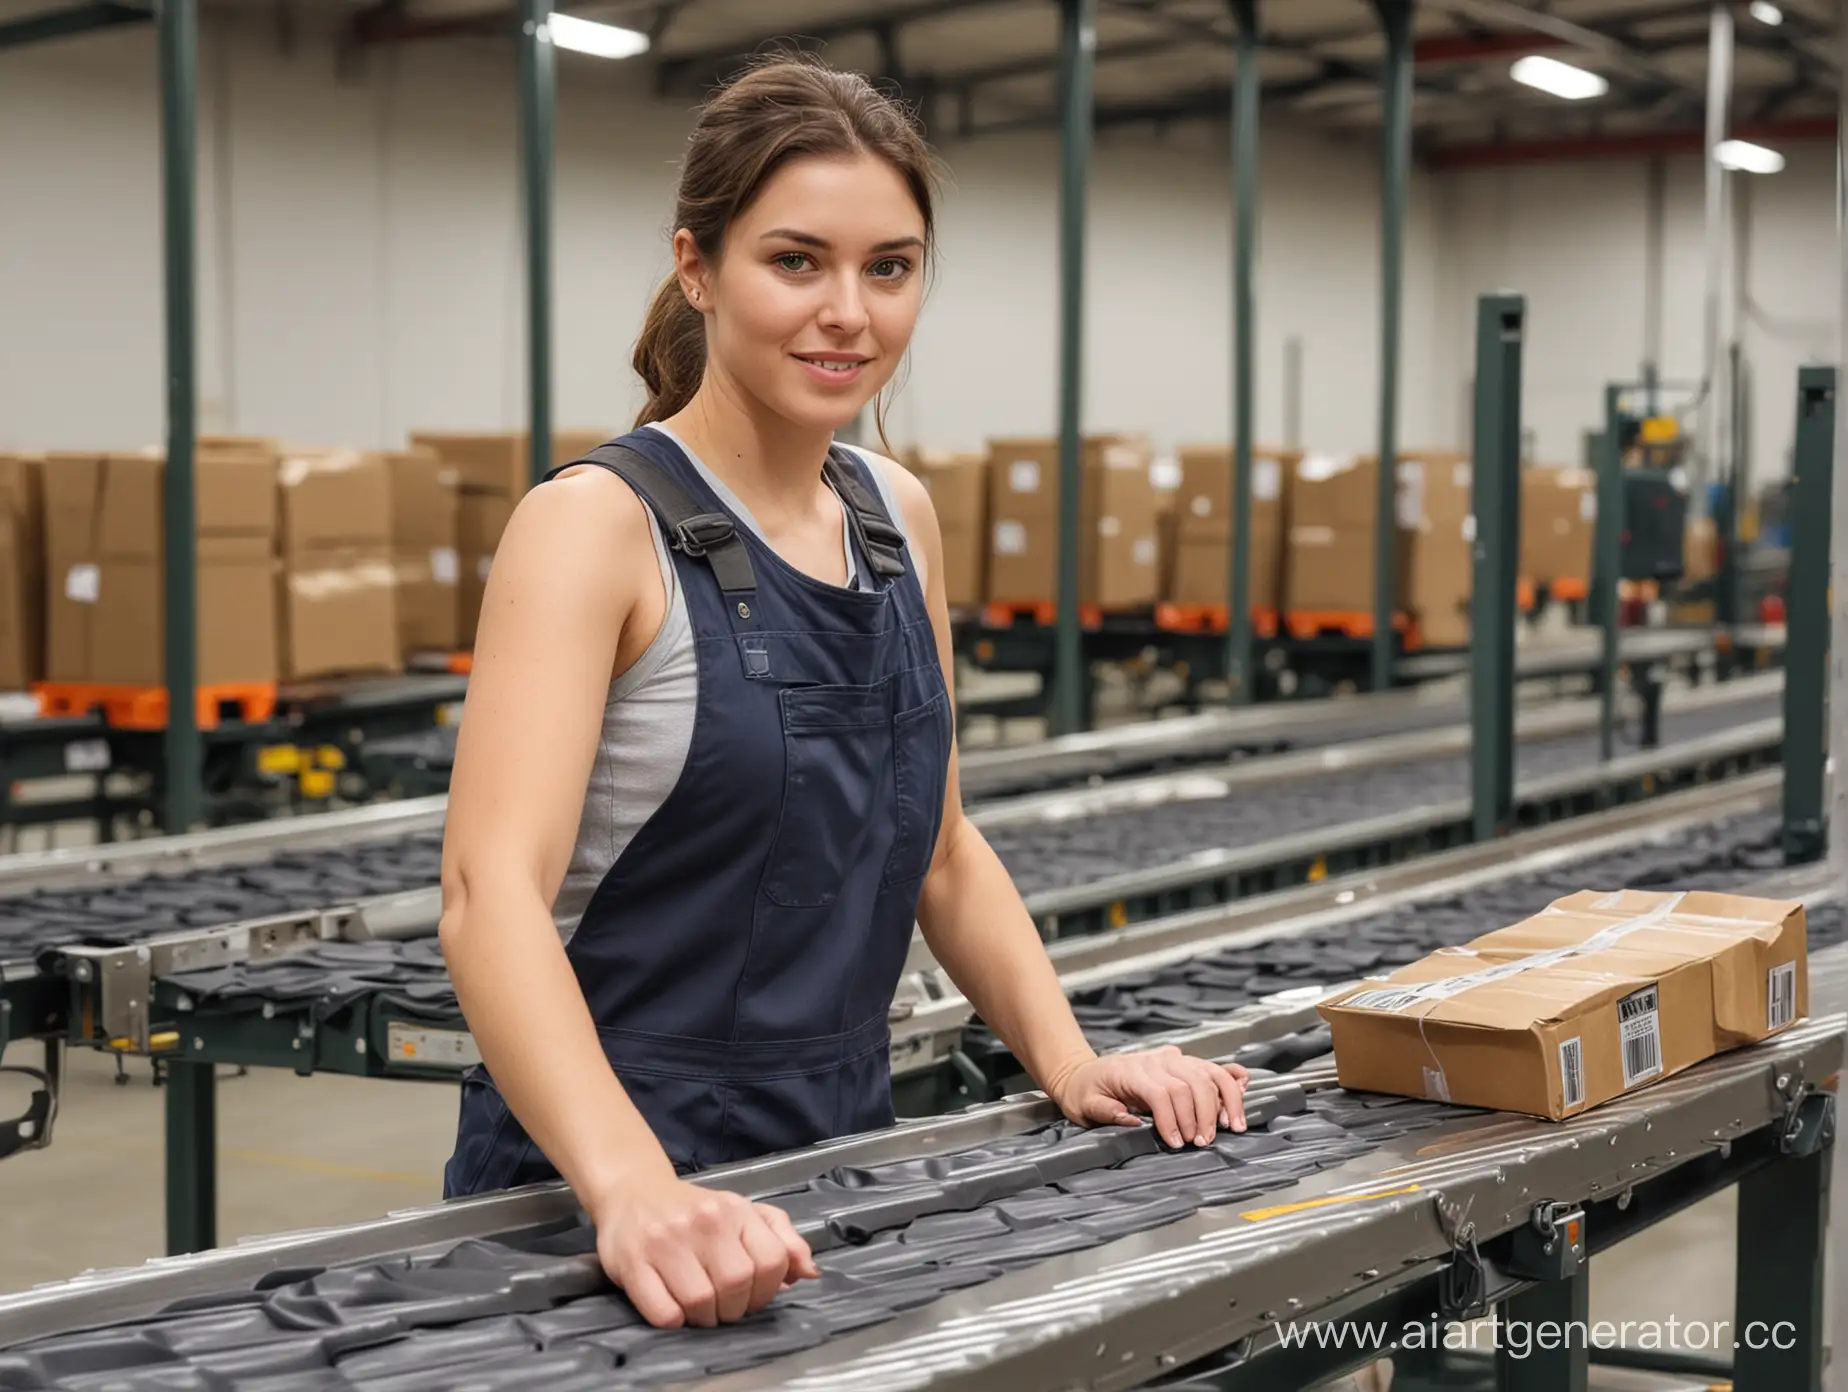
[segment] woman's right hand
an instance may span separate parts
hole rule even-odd
[[[732,1193],[704,1188],[672,1176],[633,1180],[593,1212],[598,1255],[606,1273],[627,1295],[647,1321],[658,1328],[711,1327],[738,1319],[765,1306],[782,1288],[820,1276],[807,1243],[782,1211]]]

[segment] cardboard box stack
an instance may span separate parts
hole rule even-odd
[[[20,691],[43,678],[45,659],[45,592],[43,460],[35,456],[0,455],[0,690]]]
[[[400,669],[395,576],[393,572],[390,469],[385,455],[351,451],[299,452],[286,454],[277,474],[282,512],[282,668],[286,680]]]
[[[1174,508],[1174,557],[1166,597],[1178,605],[1224,605],[1228,602],[1233,530],[1233,450],[1225,445],[1184,446],[1179,453],[1181,481]],[[1298,452],[1259,448],[1252,456],[1249,591],[1254,609],[1280,608],[1285,520],[1284,481],[1299,460]]]
[[[164,623],[163,452],[150,450],[137,453],[53,453],[46,457],[44,483],[47,568],[47,681],[157,687],[164,684]],[[206,441],[196,455],[198,681],[202,685],[273,683],[277,678],[275,552],[277,523],[274,456],[266,442]]]
[[[1711,578],[1719,572],[1720,544],[1715,520],[1711,516],[1688,517],[1684,526],[1682,581],[1692,583]]]
[[[1531,466],[1523,470],[1521,497],[1521,552],[1519,575],[1530,581],[1552,585],[1565,580],[1589,587],[1597,509],[1596,474],[1586,469]]]
[[[1146,439],[1101,434],[1082,440],[1080,603],[1111,609],[1133,608],[1154,603],[1160,594],[1155,496],[1149,474],[1150,450]],[[1043,604],[1056,601],[1058,564],[1059,442],[1051,437],[991,440],[989,451],[990,533],[989,600],[1002,603]]]
[[[1370,457],[1341,457],[1312,453],[1303,455],[1290,476],[1287,493],[1288,522],[1284,588],[1285,607],[1294,611],[1365,613],[1373,609],[1377,461]],[[1403,608],[1411,530],[1402,521],[1395,527],[1394,606]]]
[[[904,451],[901,462],[920,479],[930,494],[940,528],[943,550],[943,578],[949,607],[956,609],[980,605],[985,597],[987,560],[988,457],[980,453],[961,453],[915,448]]]
[[[411,446],[433,450],[455,472],[458,500],[459,597],[456,642],[465,649],[473,646],[486,582],[496,547],[515,506],[530,484],[527,432],[478,433],[421,431],[411,433]],[[613,438],[607,431],[562,430],[552,433],[553,465],[566,463]]]
[[[1330,1025],[1342,1087],[1422,1097],[1562,1119],[1721,1053],[1774,1035],[1808,1013],[1806,926],[1803,905],[1716,893],[1584,892],[1559,900],[1531,919],[1431,955],[1318,1006]]]
[[[455,471],[443,463],[433,449],[419,448],[385,455],[389,478],[393,566],[396,582],[400,653],[453,651],[458,645],[460,564],[458,522],[458,495]]]
[[[1403,604],[1417,621],[1423,642],[1429,646],[1466,646],[1470,640],[1469,603],[1473,581],[1473,521],[1471,512],[1472,462],[1449,452],[1427,451],[1415,456],[1401,456],[1397,466],[1397,501],[1400,525],[1408,534],[1407,569],[1403,582]]]

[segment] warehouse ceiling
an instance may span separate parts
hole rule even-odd
[[[1414,6],[1414,123],[1419,154],[1439,162],[1558,157],[1595,145],[1628,150],[1700,148],[1711,4],[1706,0],[1420,0]],[[757,51],[795,44],[894,83],[920,107],[935,139],[950,140],[1057,125],[1060,6],[1051,0],[566,0],[571,12],[647,29],[655,41],[646,62],[661,95],[697,97]],[[1235,30],[1229,0],[1097,0],[1095,111],[1099,129],[1226,120],[1230,108]],[[1378,126],[1384,43],[1372,0],[1257,0],[1265,106],[1293,123],[1348,130]],[[1736,44],[1732,122],[1735,133],[1769,139],[1832,136],[1840,60],[1831,17],[1835,0],[1779,0],[1782,23],[1766,24],[1742,0],[1734,7]],[[1603,98],[1570,103],[1513,81],[1511,63],[1533,52],[1601,73],[1611,85]]]
[[[1413,0],[1413,140],[1421,159],[1450,166],[1701,149],[1712,0]],[[1060,0],[554,0],[560,11],[645,30],[653,41],[646,56],[611,65],[612,81],[644,81],[661,97],[694,102],[756,53],[799,46],[894,85],[916,104],[938,143],[1058,126]],[[1095,122],[1100,130],[1225,124],[1230,112],[1235,40],[1234,0],[1096,0]],[[1378,7],[1394,0],[1249,0],[1257,15],[1265,120],[1363,134],[1379,125],[1385,45]],[[1767,144],[1834,137],[1841,58],[1833,17],[1838,0],[1727,0],[1736,29],[1730,133]],[[335,0],[352,47],[508,33],[516,0]],[[1600,74],[1609,90],[1590,100],[1566,101],[1513,81],[1510,66],[1527,55],[1544,55]],[[148,0],[63,0],[87,25],[148,17]],[[43,11],[49,0],[0,0],[0,39],[20,15]],[[221,0],[235,8],[272,4],[280,16],[327,0]]]

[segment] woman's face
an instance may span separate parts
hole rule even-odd
[[[773,413],[799,426],[832,431],[847,425],[893,376],[911,337],[921,303],[925,229],[922,215],[902,176],[880,158],[864,155],[850,158],[794,160],[772,176],[754,202],[728,229],[721,262],[688,264],[681,245],[683,279],[700,291],[698,307],[707,314],[708,365]]]

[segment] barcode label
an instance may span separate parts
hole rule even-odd
[[[1660,1031],[1657,987],[1652,985],[1620,1000],[1618,1005],[1624,1086],[1629,1088],[1662,1072]]]
[[[1561,1070],[1564,1106],[1568,1108],[1581,1104],[1585,1097],[1581,1040],[1577,1037],[1563,1041],[1560,1045]]]
[[[1362,992],[1341,1003],[1352,1008],[1391,1012],[1403,1009],[1423,999],[1422,993],[1415,989],[1409,990],[1404,989],[1394,990],[1389,989]]]
[[[1774,1031],[1781,1029],[1793,1022],[1796,1016],[1796,965],[1792,962],[1772,968],[1768,975],[1767,1029]]]

